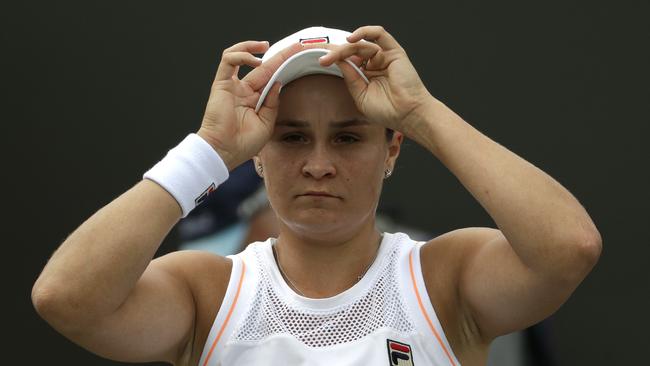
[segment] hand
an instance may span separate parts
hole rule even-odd
[[[393,37],[380,26],[367,26],[356,29],[347,39],[349,44],[335,48],[327,55],[321,58],[321,65],[328,66],[335,62],[343,72],[345,81],[358,109],[370,120],[386,127],[406,133],[410,130],[418,115],[419,110],[424,108],[433,98],[425,87],[403,49]],[[365,60],[365,64],[362,69],[369,80],[369,85],[363,79],[351,66],[343,60],[349,58],[359,66],[358,59]],[[359,42],[363,39],[371,42]]]
[[[280,83],[274,84],[258,113],[254,112],[261,91],[276,70],[287,58],[303,49],[299,43],[285,49],[263,64],[253,53],[264,53],[269,47],[268,42],[244,41],[224,50],[211,91],[201,126],[197,134],[210,143],[224,161],[230,171],[253,156],[261,149],[271,136],[278,110]],[[255,68],[242,79],[238,79],[238,72],[241,65],[247,65]]]

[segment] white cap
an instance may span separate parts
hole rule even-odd
[[[340,69],[335,63],[327,67],[321,66],[319,62],[320,57],[330,52],[328,49],[316,48],[310,48],[299,52],[293,55],[282,64],[275,72],[262,91],[255,110],[259,111],[268,93],[275,82],[279,81],[283,86],[294,80],[307,75],[316,74],[325,74],[334,75],[342,78],[343,75]],[[262,58],[262,62],[267,61],[281,51],[295,43],[300,43],[304,45],[321,44],[330,44],[339,45],[348,43],[346,37],[352,33],[343,30],[321,27],[311,27],[299,31],[273,44],[267,51]],[[346,60],[360,75],[367,83],[368,80],[361,70],[350,60]]]

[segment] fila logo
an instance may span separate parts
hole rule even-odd
[[[299,42],[303,45],[313,44],[326,43],[330,43],[329,41],[329,37],[327,36],[324,37],[319,37],[302,39],[301,38]]]
[[[392,340],[387,339],[387,346],[390,366],[414,366],[413,359],[410,345]]]
[[[212,183],[209,187],[198,196],[195,200],[195,205],[197,206],[203,202],[208,196],[211,193],[216,189],[216,187],[215,183]]]

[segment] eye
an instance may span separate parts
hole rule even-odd
[[[282,136],[281,139],[283,142],[293,144],[300,144],[308,142],[307,138],[303,135],[298,133],[289,133]]]
[[[346,134],[348,133],[344,134],[340,134],[335,137],[335,143],[347,144],[356,142],[360,140],[359,137],[356,136],[352,134]]]

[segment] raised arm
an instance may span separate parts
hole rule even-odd
[[[446,271],[443,282],[454,285],[447,291],[451,295],[447,302],[460,314],[451,317],[457,326],[466,321],[474,335],[487,343],[496,336],[528,326],[548,316],[562,304],[594,265],[600,254],[601,240],[598,230],[580,203],[560,184],[541,170],[481,133],[428,93],[404,51],[391,35],[381,27],[370,26],[357,29],[347,40],[354,44],[345,46],[323,58],[321,64],[325,65],[336,62],[343,71],[350,91],[358,107],[370,120],[402,132],[426,148],[448,168],[493,218],[499,229],[479,228],[465,229],[450,233],[427,244],[422,252],[422,264],[426,283],[440,282],[440,272],[426,271],[443,256],[451,261],[438,264]],[[366,83],[341,60],[353,55],[367,60],[365,71],[371,83]],[[358,42],[363,38],[374,43]]]
[[[33,287],[32,299],[38,313],[57,330],[73,341],[99,355],[116,360],[133,362],[162,361],[178,364],[187,363],[189,359],[197,360],[209,326],[220,302],[229,276],[231,263],[224,258],[197,252],[176,252],[152,261],[153,256],[163,240],[182,215],[180,201],[161,185],[149,179],[145,179],[93,215],[68,237],[52,256]],[[261,89],[278,66],[289,56],[300,49],[299,45],[289,48],[263,65],[252,54],[264,52],[269,43],[246,41],[225,50],[215,78],[197,142],[213,155],[212,147],[230,170],[250,158],[261,148],[270,135],[277,111],[279,88],[274,87],[258,114],[254,109]],[[166,167],[167,176],[189,184],[196,176],[178,174],[178,165]],[[255,68],[241,81],[236,74],[242,64]]]
[[[490,340],[497,336],[527,327],[549,316],[564,302],[596,263],[601,249],[601,240],[598,230],[581,204],[560,184],[541,170],[476,130],[441,103],[433,101],[421,116],[422,121],[414,132],[420,143],[431,151],[459,180],[495,221],[499,229],[469,228],[446,234],[446,244],[463,253],[455,274],[461,300],[471,312],[471,320],[476,322],[482,338]],[[433,261],[435,256],[426,257],[426,250],[423,258]]]

